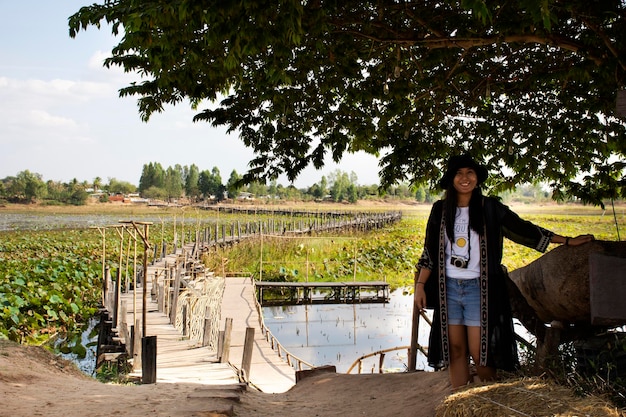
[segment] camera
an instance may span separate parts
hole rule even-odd
[[[451,259],[451,264],[458,268],[466,269],[468,265],[468,259],[456,256],[452,256]]]

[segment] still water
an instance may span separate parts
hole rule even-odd
[[[363,355],[385,349],[410,345],[413,295],[401,290],[395,290],[390,295],[389,303],[361,304],[322,304],[287,306],[269,306],[261,308],[265,323],[272,333],[285,349],[294,355],[316,366],[335,365],[338,372],[345,373],[356,360]],[[408,355],[406,348],[386,353],[383,368],[389,371],[406,371]],[[429,325],[422,319],[419,326],[418,343],[424,346],[428,346]],[[363,373],[378,372],[378,356],[364,360]],[[423,355],[418,352],[417,369],[430,370]],[[357,373],[357,368],[350,372]]]
[[[68,228],[86,228],[100,226],[105,226],[115,224],[119,224],[120,214],[63,214],[51,213],[29,212],[21,212],[17,213],[0,213],[0,231],[33,230],[46,230]],[[140,221],[150,221],[159,225],[161,221],[157,215],[144,215],[132,214],[133,220]]]

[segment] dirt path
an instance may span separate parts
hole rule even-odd
[[[40,348],[23,346],[0,340],[0,396],[2,400],[0,416],[32,416],[63,417],[76,415],[87,416],[206,416],[235,415],[241,417],[286,416],[303,417],[328,416],[435,416],[435,408],[450,392],[446,373],[378,374],[359,375],[325,374],[303,380],[290,390],[281,394],[265,394],[248,389],[236,395],[231,391],[190,384],[119,385],[103,384],[84,375],[71,364]]]

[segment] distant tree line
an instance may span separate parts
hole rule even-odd
[[[108,184],[103,184],[101,178],[97,177],[91,182],[84,181],[80,182],[76,179],[66,183],[50,180],[45,181],[41,174],[35,173],[26,170],[20,172],[15,176],[10,176],[0,180],[0,201],[27,204],[37,202],[53,205],[84,205],[92,192],[106,189],[106,193],[119,194],[135,193],[136,187],[130,183],[110,178]]]
[[[192,202],[208,201],[217,202],[227,199],[255,199],[301,201],[326,201],[352,203],[361,200],[385,199],[414,201],[426,203],[434,201],[442,196],[438,190],[431,190],[425,186],[417,186],[406,183],[397,184],[382,191],[377,184],[360,185],[356,174],[337,170],[325,176],[311,186],[299,189],[292,185],[285,186],[274,180],[267,184],[257,183],[243,184],[241,175],[234,169],[224,184],[219,168],[214,167],[210,170],[200,170],[197,165],[183,166],[178,164],[164,168],[159,162],[150,162],[143,166],[138,186],[110,177],[106,183],[99,176],[90,181],[79,182],[76,178],[67,183],[49,180],[45,181],[41,175],[27,170],[0,180],[0,201],[15,203],[67,204],[76,205],[85,204],[90,196],[97,196],[101,202],[109,201],[110,196],[138,193],[142,198],[170,201],[185,198]],[[551,198],[538,186],[520,187],[523,199]],[[505,198],[510,199],[514,195],[510,193]]]
[[[142,197],[163,199],[169,201],[183,197],[187,198],[194,202],[210,200],[217,201],[228,199],[245,198],[312,201],[310,200],[354,203],[359,200],[381,198],[382,195],[398,199],[416,199],[422,202],[431,201],[431,195],[426,187],[412,187],[407,184],[396,185],[381,193],[378,185],[359,185],[357,176],[353,171],[349,174],[338,169],[327,177],[323,175],[320,181],[307,188],[298,189],[292,185],[285,187],[274,180],[267,184],[256,182],[249,184],[242,184],[242,177],[236,170],[232,171],[224,185],[219,168],[214,167],[210,170],[201,170],[194,164],[187,166],[176,165],[165,168],[158,162],[151,162],[143,166],[138,191]]]

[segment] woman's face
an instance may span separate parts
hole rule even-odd
[[[471,168],[460,168],[456,173],[453,181],[453,185],[456,190],[458,194],[471,194],[474,189],[476,188],[478,181],[476,172]]]

